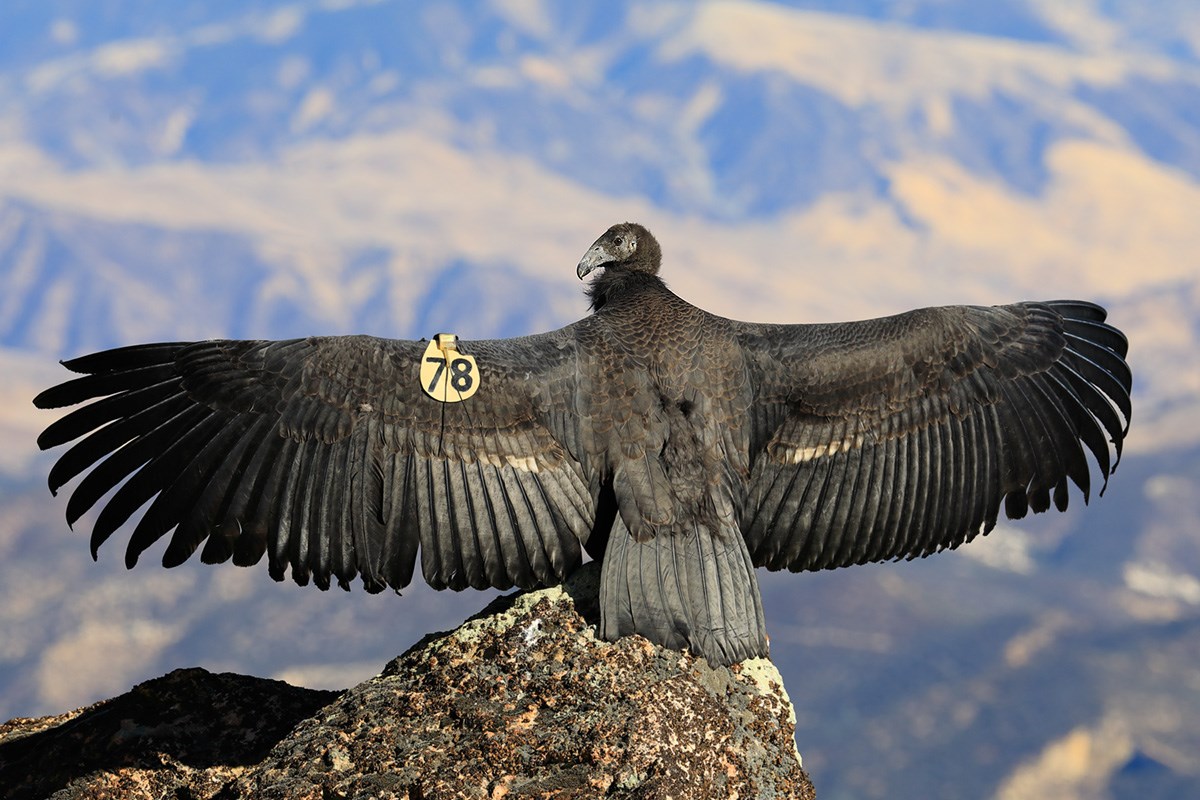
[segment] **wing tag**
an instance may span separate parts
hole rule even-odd
[[[473,396],[479,387],[478,367],[474,357],[458,351],[456,334],[440,333],[433,337],[424,352],[421,364],[420,377],[422,388],[433,399],[446,403],[460,402]]]

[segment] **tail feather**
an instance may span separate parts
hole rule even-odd
[[[626,527],[638,541],[654,536],[655,530],[674,524],[677,500],[669,477],[660,461],[647,453],[642,453],[639,457],[626,459],[614,470],[613,485],[617,497],[628,500],[619,504],[619,511]]]
[[[744,539],[734,530],[715,532],[700,523],[682,530],[661,530],[646,541],[636,541],[618,514],[603,559],[600,592],[602,637],[611,641],[635,633],[670,649],[687,649],[706,658],[713,665],[724,666],[767,654],[765,624],[756,576]]]

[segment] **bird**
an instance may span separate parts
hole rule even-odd
[[[78,406],[47,427],[37,441],[42,450],[69,444],[48,473],[52,493],[81,475],[65,506],[71,526],[104,498],[91,530],[91,555],[142,508],[124,549],[127,567],[169,533],[161,563],[176,567],[198,550],[205,563],[266,564],[273,579],[398,592],[412,582],[419,552],[422,578],[436,589],[532,588],[561,582],[589,558],[600,562],[599,637],[611,641],[634,634],[722,667],[770,654],[756,569],[804,571],[919,557],[960,545],[995,528],[1001,507],[1009,518],[1068,506],[1071,482],[1087,503],[1094,469],[1105,487],[1119,460],[1131,416],[1128,341],[1095,303],[1073,300],[927,308],[856,322],[780,324],[736,321],[699,309],[671,291],[661,277],[662,247],[645,226],[629,222],[613,225],[588,248],[576,268],[590,304],[589,313],[563,329],[515,338],[471,341],[446,333],[419,342],[358,335],[137,344],[61,362],[80,376],[43,391],[33,401],[40,408]]]

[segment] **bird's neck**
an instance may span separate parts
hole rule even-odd
[[[641,270],[615,266],[608,267],[594,280],[590,283],[586,291],[592,311],[599,311],[603,308],[615,306],[649,292],[666,291],[665,285],[657,275]]]

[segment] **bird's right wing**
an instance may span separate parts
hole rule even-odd
[[[294,580],[328,587],[331,577],[344,587],[358,573],[369,591],[408,585],[420,543],[424,576],[434,587],[527,587],[560,579],[578,564],[594,518],[594,499],[580,462],[572,455],[579,432],[575,410],[576,344],[570,327],[555,332],[516,339],[460,343],[459,351],[476,359],[477,369],[443,362],[433,384],[475,388],[472,398],[447,404],[426,394],[426,343],[353,336],[274,341],[217,341],[141,345],[92,354],[64,363],[83,376],[45,391],[34,400],[39,407],[59,407],[96,399],[53,423],[38,440],[43,449],[84,437],[61,456],[49,475],[52,492],[87,469],[66,506],[71,524],[118,485],[97,517],[92,536],[93,552],[142,505],[151,502],[129,539],[125,561],[131,566],[146,548],[174,529],[162,560],[168,567],[182,562],[203,542],[202,560],[253,564],[267,551],[272,575],[280,580],[289,566]]]
[[[1064,301],[993,307],[928,308],[882,319],[826,325],[763,325],[735,323],[755,392],[752,416],[750,490],[742,509],[742,529],[756,564],[775,569],[816,569],[926,554],[958,544],[993,527],[1002,502],[1010,518],[1067,504],[1069,479],[1087,495],[1091,478],[1083,447],[1088,448],[1105,480],[1119,455],[1130,414],[1131,374],[1125,361],[1126,337],[1105,322],[1105,310],[1090,303]]]

